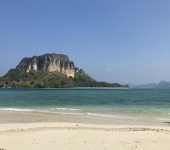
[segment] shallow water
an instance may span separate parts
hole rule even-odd
[[[80,116],[89,116],[113,119],[124,119],[139,120],[143,119],[157,121],[170,121],[170,89],[113,89],[101,88],[97,89],[93,88],[87,88],[85,89],[81,88],[75,89],[15,89],[0,89],[0,112],[3,113],[7,112],[30,113],[46,113],[55,115],[60,114]]]

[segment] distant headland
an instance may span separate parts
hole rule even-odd
[[[122,85],[117,83],[113,83],[99,82],[95,80],[88,75],[82,70],[84,69],[78,69],[80,68],[74,66],[74,62],[69,60],[68,56],[66,55],[52,53],[54,54],[46,54],[39,56],[34,56],[30,58],[27,57],[22,59],[15,69],[10,69],[8,73],[2,77],[0,77],[0,88],[62,88],[83,87],[113,87],[128,88],[128,85]]]

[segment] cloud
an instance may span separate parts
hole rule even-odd
[[[107,68],[106,71],[110,71],[112,70]]]
[[[154,76],[157,78],[159,78],[159,76]]]

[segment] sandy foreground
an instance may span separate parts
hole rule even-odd
[[[106,150],[104,149],[111,150],[131,150],[135,149],[140,150],[170,150],[170,127],[162,127],[158,126],[152,127],[148,126],[136,126],[114,125],[93,125],[73,123],[10,123],[6,124],[0,124],[0,150],[4,149],[7,150]]]

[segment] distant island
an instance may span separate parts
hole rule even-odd
[[[128,85],[122,85],[117,83],[113,83],[99,82],[95,80],[88,75],[82,70],[84,69],[80,69],[74,66],[74,62],[69,60],[68,56],[62,54],[58,54],[52,53],[54,54],[46,54],[39,56],[34,56],[30,58],[26,57],[27,58],[22,59],[15,69],[11,69],[7,74],[2,77],[0,77],[0,88],[63,88],[84,87],[113,87],[128,88]]]
[[[129,88],[170,88],[170,82],[164,81],[159,82],[158,84],[156,83],[142,84],[138,85],[134,85],[130,83],[128,83]]]

